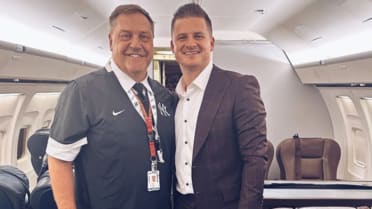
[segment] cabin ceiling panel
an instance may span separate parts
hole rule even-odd
[[[25,1],[19,0],[15,0],[11,1],[2,1],[0,9],[0,21],[9,19],[17,24],[22,26],[30,31],[36,31],[40,34],[44,34],[50,37],[57,38],[67,43],[74,45],[79,45],[85,49],[94,51],[103,56],[108,56],[107,37],[108,26],[107,21],[107,17],[103,16],[83,1],[79,0],[62,0],[64,1],[52,0],[48,1],[42,0]],[[25,40],[28,38],[27,34],[22,30],[16,35],[25,38],[19,38]],[[41,44],[42,44],[44,36],[39,36]],[[56,43],[55,49],[57,49],[61,46]],[[33,42],[39,41],[36,38]]]
[[[281,27],[269,34],[266,38],[268,39],[281,48],[288,52],[294,51],[298,51],[305,48],[311,48],[315,47],[313,46],[308,42],[304,42],[303,39],[291,31],[284,27]]]
[[[304,39],[304,41],[311,41],[319,36],[329,40],[337,40],[340,36],[340,32],[344,37],[344,35],[351,34],[355,31],[358,31],[361,25],[361,21],[355,18],[347,11],[340,7],[336,6],[328,1],[320,1],[320,2],[309,7],[306,11],[296,15],[290,20],[286,22],[284,26],[290,29]]]
[[[67,26],[72,28],[80,21],[76,13],[80,11],[84,11],[87,12],[89,5],[81,3],[83,1],[67,0],[60,1],[56,0],[51,0],[46,2],[45,0],[36,0],[30,1],[14,0],[12,1],[2,1],[2,7],[0,7],[0,11],[7,16],[12,19],[25,25],[31,26],[34,29],[48,33],[53,33],[53,35],[64,38],[73,37],[68,35],[67,33],[64,33],[53,28],[52,24],[62,28]],[[80,33],[87,30],[86,26],[81,28],[76,26],[76,27]],[[93,16],[92,23],[96,24],[95,18],[98,18]],[[71,19],[76,15],[76,21],[72,22]],[[66,28],[67,32],[70,28]]]
[[[299,1],[293,0],[276,0],[274,1],[266,1],[265,10],[265,14],[258,18],[251,20],[249,21],[254,21],[251,30],[261,34],[265,36],[271,32],[274,29],[281,26],[284,22],[291,18],[295,15],[302,12],[304,10],[310,5],[319,0],[303,0]],[[260,7],[254,6],[255,9]]]
[[[330,42],[356,33],[372,30],[372,21],[362,22],[372,17],[372,0],[366,0],[246,0],[199,0],[201,4],[209,14],[213,22],[215,34],[223,34],[223,37],[216,37],[225,40],[251,40],[258,36],[251,36],[250,31],[260,34],[277,44],[290,54],[299,51],[313,50],[320,53],[319,47]],[[95,0],[14,0],[10,1],[2,1],[0,9],[0,26],[2,20],[7,18],[25,25],[37,31],[51,35],[73,44],[78,45],[100,56],[101,61],[110,55],[107,38],[108,26],[108,17],[116,5],[129,3],[138,4],[148,10],[155,22],[155,44],[166,42],[168,47],[170,38],[170,21],[176,9],[182,4],[192,2],[192,0],[113,0],[109,1]],[[240,31],[240,36],[235,34]],[[27,39],[27,33],[23,36]]]
[[[304,10],[296,14],[274,27],[264,35],[284,49],[289,53],[293,53],[302,50],[303,52],[312,48],[315,52],[322,53],[318,48],[336,41],[344,39],[347,37],[366,31],[371,31],[372,29],[368,22],[364,23],[362,22],[369,17],[372,17],[372,2],[367,0],[354,1],[352,0],[333,0],[321,1],[319,0],[311,4]],[[294,34],[291,36],[287,33],[277,33],[284,30]],[[303,42],[300,47],[296,47],[297,41]],[[306,45],[308,47],[301,47]]]
[[[359,20],[365,20],[372,17],[371,10],[372,12],[372,1],[370,0],[358,0],[357,4],[355,0],[345,0],[343,4],[340,5],[340,7],[349,12],[355,18]]]
[[[97,25],[97,27],[90,31],[86,33],[85,33],[84,37],[81,37],[81,40],[77,41],[77,44],[80,44],[82,47],[103,55],[108,58],[110,54],[109,42],[108,37],[109,26],[107,23],[103,23],[105,24]]]

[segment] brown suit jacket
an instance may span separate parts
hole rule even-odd
[[[222,70],[214,66],[205,91],[198,117],[195,137],[193,154],[192,175],[193,184],[197,209],[258,209],[262,207],[267,144],[266,143],[266,124],[265,119],[266,115],[263,102],[260,97],[259,84],[254,76],[244,75],[229,71]]]

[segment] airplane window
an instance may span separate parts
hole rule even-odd
[[[15,117],[16,113],[20,110],[20,105],[23,100],[20,100],[20,95],[22,94],[16,93],[3,93],[5,94],[0,94],[0,154],[6,152],[10,147],[9,148],[10,143],[6,143],[12,140],[13,130],[12,125],[14,122],[16,118]]]
[[[59,99],[60,92],[47,92],[43,93],[37,93],[33,96],[28,105],[25,111],[23,119],[22,125],[27,126],[31,126],[30,130],[31,134],[38,129],[44,127],[49,127],[54,116],[54,110],[57,103],[58,97]]]
[[[368,146],[364,146],[369,143],[368,142],[367,134],[363,126],[361,118],[356,108],[352,98],[348,96],[338,96],[336,99],[342,115],[344,124],[346,129],[347,140],[346,138],[348,153],[351,153],[346,157],[348,158],[347,163],[348,171],[352,176],[356,180],[361,179],[365,179],[367,172],[368,155],[365,154],[370,152]]]
[[[21,128],[19,134],[18,138],[17,153],[17,160],[23,157],[25,153],[26,149],[26,140],[28,129],[29,128]]]
[[[365,115],[366,120],[369,132],[370,139],[370,143],[372,143],[372,97],[362,97],[360,100],[364,115]]]

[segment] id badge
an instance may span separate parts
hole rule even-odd
[[[154,191],[159,191],[160,189],[160,174],[159,170],[155,170],[153,171],[149,171],[147,172],[148,184],[148,190],[149,192]]]

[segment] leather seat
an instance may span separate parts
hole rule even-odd
[[[335,140],[324,138],[303,138],[293,137],[295,138],[284,139],[277,147],[276,154],[278,163],[280,168],[280,173],[281,179],[294,180],[306,179],[321,180],[336,180],[337,170],[341,154],[340,146]]]
[[[0,190],[0,208],[3,209],[14,209],[10,200],[8,197],[8,195],[4,192]]]
[[[52,189],[50,183],[49,171],[45,171],[39,178],[37,184],[33,190],[31,194],[31,200],[30,198],[31,207],[34,209],[57,209],[57,206],[54,200]]]
[[[29,190],[29,181],[25,173],[21,170],[16,167],[8,165],[0,165],[0,209],[21,209],[28,208],[30,195]]]

